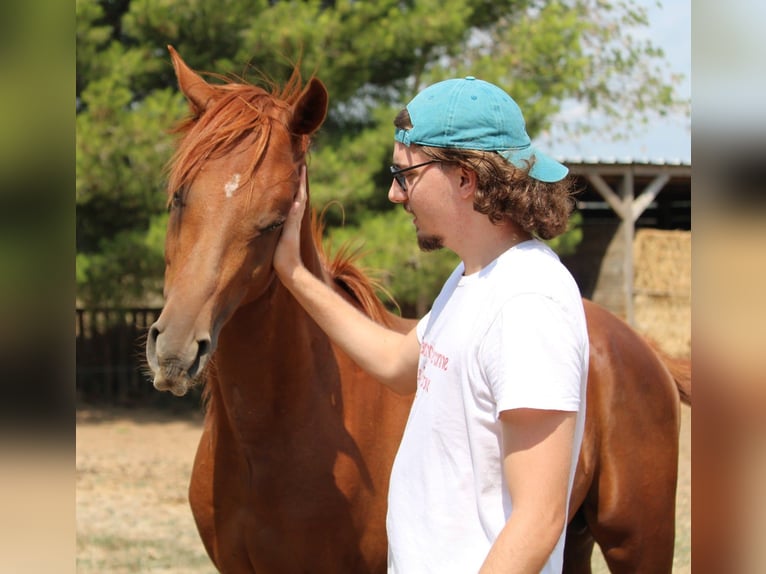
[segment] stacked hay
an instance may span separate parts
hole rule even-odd
[[[667,354],[678,357],[691,357],[691,231],[668,231],[652,229],[641,229],[636,232],[634,247],[634,318],[637,329],[657,342]]]

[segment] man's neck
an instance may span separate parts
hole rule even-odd
[[[504,252],[516,245],[532,238],[532,236],[514,223],[509,221],[497,225],[490,222],[486,216],[482,216],[486,223],[482,222],[474,226],[470,233],[466,233],[465,237],[461,239],[460,244],[454,250],[462,260],[465,268],[464,273],[468,275],[478,272],[500,256]]]

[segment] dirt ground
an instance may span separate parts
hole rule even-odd
[[[76,490],[77,573],[89,574],[148,572],[171,574],[206,574],[215,572],[198,537],[186,496],[193,457],[201,430],[202,416],[197,412],[176,413],[141,410],[110,409],[106,410],[80,409],[77,414]],[[681,439],[681,452],[678,497],[675,573],[690,573],[690,438],[691,422],[690,409],[684,406]],[[594,572],[607,572],[602,561],[598,555],[594,559]]]
[[[200,542],[189,507],[186,493],[194,454],[201,430],[202,416],[198,413],[175,414],[168,412],[111,409],[107,410],[80,410],[77,414],[76,488],[77,572],[85,574],[143,572],[183,574],[215,572]]]

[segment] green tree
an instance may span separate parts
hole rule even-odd
[[[663,80],[664,55],[649,42],[636,40],[629,32],[647,27],[645,12],[629,1],[614,4],[603,0],[423,0],[364,2],[348,0],[77,0],[77,201],[78,297],[85,302],[117,303],[134,301],[160,291],[162,268],[162,224],[166,202],[164,165],[170,157],[173,142],[167,131],[188,111],[178,90],[165,46],[172,43],[194,69],[258,80],[264,76],[282,82],[296,64],[306,77],[315,72],[329,88],[331,105],[327,121],[315,140],[310,165],[312,202],[320,210],[335,202],[342,207],[326,210],[328,239],[336,248],[340,241],[364,238],[365,265],[386,271],[381,280],[407,310],[422,310],[423,301],[431,300],[455,259],[446,254],[419,254],[404,214],[386,200],[394,115],[416,92],[432,82],[469,73],[502,86],[522,105],[531,137],[545,129],[565,100],[585,100],[593,109],[620,120],[643,121],[655,111],[666,112],[676,106],[671,83]],[[576,231],[556,242],[556,249],[577,245]]]
[[[139,102],[133,102],[124,76],[113,74],[90,82],[81,97],[89,112],[77,115],[76,204],[76,227],[78,296],[92,304],[140,303],[147,289],[158,293],[163,269],[162,239],[152,228],[165,215],[164,168],[172,149],[172,141],[165,128],[177,121],[185,111],[185,103],[179,94],[167,88],[155,91]]]

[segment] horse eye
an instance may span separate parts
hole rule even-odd
[[[184,206],[182,190],[178,190],[174,192],[170,202],[168,206],[168,211],[174,209],[179,208]]]
[[[268,233],[273,231],[279,228],[284,224],[284,220],[281,220],[265,227],[260,230],[262,234]]]

